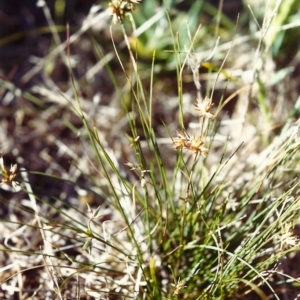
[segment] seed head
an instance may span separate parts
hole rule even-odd
[[[290,223],[286,223],[282,228],[280,233],[275,236],[275,237],[280,243],[280,249],[288,249],[297,245],[300,245],[299,243],[299,239],[298,237],[294,235],[293,231],[292,226]]]
[[[19,184],[15,179],[17,175],[17,164],[12,165],[9,170],[4,164],[4,161],[2,155],[0,158],[0,173],[2,177],[0,183],[11,183],[13,187],[15,187],[19,185]]]
[[[112,21],[115,25],[118,22],[122,22],[125,17],[125,13],[129,13],[135,10],[135,4],[139,4],[141,1],[142,0],[111,0],[111,1],[109,4],[110,13],[113,17]]]
[[[204,116],[210,119],[212,119],[214,116],[210,111],[213,105],[211,98],[205,97],[203,100],[197,99],[197,103],[195,105],[195,110],[199,112],[200,117],[202,117]]]
[[[200,153],[201,155],[205,157],[207,155],[208,151],[203,145],[204,145],[204,141],[202,140],[201,136],[196,136],[192,137],[188,135],[189,134],[185,131],[178,131],[177,134],[178,136],[175,138],[173,140],[174,149],[177,150],[184,148],[188,149],[196,154]]]

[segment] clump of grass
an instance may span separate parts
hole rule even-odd
[[[155,95],[156,74],[156,56],[154,51],[147,78],[140,69],[138,51],[133,45],[130,26],[137,31],[133,16],[127,25],[126,17],[132,13],[141,1],[110,1],[109,7],[114,25],[110,29],[110,36],[117,61],[121,67],[122,76],[115,65],[111,64],[92,36],[92,43],[116,91],[115,98],[119,101],[117,126],[109,120],[109,105],[99,114],[96,96],[93,104],[88,104],[80,94],[80,88],[72,66],[72,35],[67,42],[69,52],[63,55],[67,58],[73,97],[69,91],[56,94],[80,124],[80,131],[71,121],[65,120],[67,127],[79,137],[81,154],[61,143],[59,151],[66,151],[73,160],[69,172],[65,172],[52,162],[48,172],[41,173],[21,168],[20,183],[24,199],[10,208],[10,218],[2,220],[3,243],[2,254],[8,253],[10,263],[5,268],[1,282],[3,291],[19,291],[19,298],[48,296],[54,299],[92,297],[103,299],[245,299],[254,295],[266,300],[270,295],[279,300],[285,289],[299,283],[297,279],[286,273],[285,263],[299,248],[299,241],[294,231],[299,221],[299,181],[296,168],[299,158],[299,124],[290,115],[283,118],[278,133],[271,135],[273,107],[266,105],[267,99],[263,90],[263,70],[259,71],[256,63],[252,67],[250,85],[242,84],[236,92],[226,95],[232,81],[237,83],[232,71],[223,69],[232,54],[233,43],[239,38],[234,36],[217,72],[212,67],[206,90],[201,86],[199,69],[204,59],[199,59],[196,47],[197,29],[193,38],[188,29],[184,38],[190,44],[182,45],[180,35],[176,35],[169,12],[165,10],[173,43],[172,55],[176,71],[173,81],[177,94],[172,125],[162,119],[157,126],[156,98],[163,99]],[[65,193],[47,195],[40,192],[38,184],[33,185],[30,179],[32,175],[48,178],[50,183],[63,182]],[[10,170],[1,159],[2,182],[8,184],[16,181],[16,164]],[[184,77],[190,74],[193,87],[191,101],[186,101]],[[262,48],[266,31],[262,31],[255,56],[256,62],[263,57]],[[237,94],[240,98],[231,116],[226,115],[225,108]],[[220,80],[226,79],[224,93],[218,98],[215,93]],[[213,41],[210,53],[218,55],[218,42]],[[118,44],[115,38],[121,35],[125,41]],[[257,98],[255,109],[249,103]],[[263,125],[268,130],[258,134]],[[124,61],[124,44],[128,55]],[[30,280],[30,274],[34,274],[35,280]],[[293,109],[299,109],[296,102]]]

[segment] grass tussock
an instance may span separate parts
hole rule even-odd
[[[0,296],[4,299],[295,299],[299,294],[299,171],[299,50],[293,49],[291,36],[299,36],[297,1],[270,1],[263,7],[245,3],[241,14],[233,18],[226,13],[226,2],[215,6],[204,1],[195,1],[185,7],[175,1],[113,0],[105,5],[94,5],[84,17],[78,18],[78,24],[58,25],[55,19],[62,11],[59,5],[52,12],[44,1],[37,1],[47,25],[31,32],[39,42],[36,51],[43,55],[31,55],[24,63],[17,62],[19,72],[12,67],[3,67],[1,78],[0,162],[1,178],[0,241]],[[0,40],[0,45],[11,45],[8,36]],[[30,34],[24,31],[19,37]]]

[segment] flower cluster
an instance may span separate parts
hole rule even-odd
[[[173,143],[175,150],[178,150],[184,148],[190,150],[196,154],[200,153],[201,155],[205,157],[207,155],[208,151],[203,145],[204,145],[204,143],[201,137],[199,136],[190,137],[186,131],[178,131],[177,133],[177,137],[173,139]]]
[[[112,21],[115,25],[117,22],[121,22],[124,18],[126,13],[129,13],[135,10],[135,4],[138,4],[142,1],[140,0],[111,0],[111,1],[109,4],[110,13],[113,17],[113,19]]]
[[[205,97],[203,100],[197,99],[197,104],[196,102],[195,107],[194,109],[199,112],[199,116],[202,117],[206,117],[210,119],[212,119],[214,116],[210,111],[213,105],[211,98]]]
[[[275,238],[280,244],[280,250],[288,249],[293,247],[300,246],[299,242],[300,242],[298,237],[294,235],[293,229],[291,223],[285,223],[281,230],[281,232],[276,234],[275,237]]]
[[[207,155],[208,151],[203,145],[204,145],[203,137],[201,136],[196,136],[190,137],[186,131],[178,131],[177,133],[177,137],[173,139],[173,143],[175,150],[179,150],[180,149],[185,148],[195,153],[196,154],[200,153],[201,155],[205,157]],[[213,105],[211,98],[207,97],[206,96],[203,100],[199,98],[198,98],[194,108],[199,114],[199,117],[202,118],[213,119],[214,115],[210,112]]]
[[[2,177],[0,183],[11,183],[13,187],[15,187],[19,185],[19,184],[15,179],[17,175],[17,164],[12,165],[10,169],[5,166],[4,163],[3,157],[1,155],[0,160],[0,173]]]

